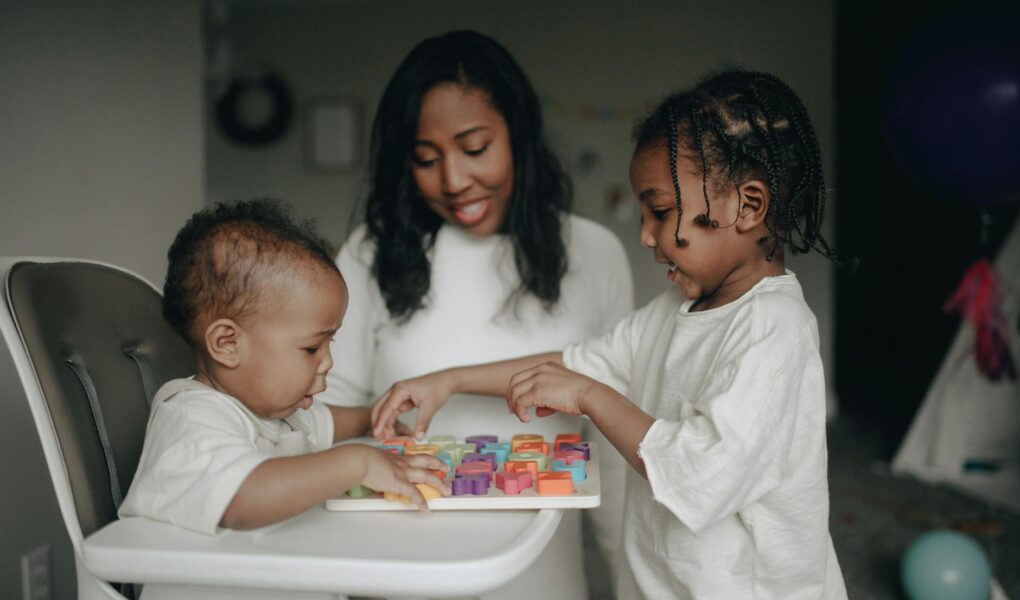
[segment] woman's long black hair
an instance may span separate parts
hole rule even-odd
[[[513,191],[501,231],[512,240],[515,263],[522,283],[516,293],[529,292],[538,298],[548,310],[560,299],[560,282],[568,267],[560,220],[571,204],[571,186],[559,163],[544,141],[539,101],[528,80],[506,49],[487,36],[471,31],[455,31],[421,41],[403,61],[384,90],[374,121],[371,140],[371,186],[366,205],[367,240],[376,247],[372,269],[391,316],[405,321],[424,305],[424,299],[430,288],[430,264],[427,254],[443,221],[425,203],[417,191],[410,166],[423,95],[433,86],[446,82],[458,83],[487,92],[491,100],[508,124],[514,169]]]

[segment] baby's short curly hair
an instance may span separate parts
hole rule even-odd
[[[226,318],[240,319],[253,313],[267,290],[267,284],[278,276],[292,273],[303,264],[316,263],[339,274],[330,245],[315,233],[312,222],[295,223],[289,216],[289,209],[277,200],[264,199],[228,204],[222,203],[194,214],[178,233],[168,252],[168,267],[163,296],[163,314],[168,323],[195,348],[200,347],[196,324],[205,319]]]

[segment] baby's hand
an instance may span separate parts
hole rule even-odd
[[[428,512],[427,502],[415,484],[422,483],[432,486],[445,496],[449,496],[451,492],[450,486],[430,471],[448,471],[446,464],[434,457],[427,455],[419,455],[403,456],[381,451],[373,448],[367,448],[366,474],[362,484],[378,492],[392,492],[405,496],[424,513]]]
[[[434,414],[444,405],[451,393],[452,387],[448,376],[443,372],[437,372],[424,376],[398,382],[376,400],[372,408],[372,434],[380,440],[392,437],[398,432],[396,428],[400,425],[397,418],[404,413],[418,407],[418,413],[413,434],[418,440],[423,437]]]
[[[526,424],[530,419],[528,408],[536,407],[538,416],[544,416],[552,411],[573,415],[585,414],[580,402],[600,383],[556,363],[547,362],[514,375],[511,379],[507,395],[508,410]]]

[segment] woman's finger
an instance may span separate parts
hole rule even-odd
[[[377,399],[372,406],[370,415],[372,424],[377,422],[381,410],[384,406],[390,394],[391,390],[388,390]]]
[[[421,440],[427,430],[435,411],[428,403],[423,403],[417,408],[419,409],[414,428],[414,437]]]
[[[377,427],[377,431],[383,428],[387,434],[392,435],[393,425],[399,415],[414,407],[410,404],[407,408],[403,408],[410,403],[405,399],[400,399],[396,396],[390,396],[381,410],[378,423],[382,424],[382,428]]]

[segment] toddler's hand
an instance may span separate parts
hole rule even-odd
[[[399,424],[396,418],[408,411],[418,407],[418,413],[413,434],[415,438],[420,439],[424,436],[432,417],[445,403],[451,393],[451,386],[447,375],[441,371],[424,376],[398,382],[376,400],[372,408],[372,434],[380,440],[395,436]]]
[[[533,406],[538,408],[537,415],[543,416],[551,411],[556,411],[572,415],[580,415],[584,413],[580,403],[599,383],[556,363],[548,362],[515,374],[511,379],[507,394],[508,410],[526,424],[530,419],[528,409]]]
[[[445,463],[429,455],[420,455],[402,456],[367,447],[366,474],[362,484],[378,492],[391,492],[400,494],[408,498],[424,513],[428,512],[427,502],[415,484],[422,483],[432,486],[445,496],[450,496],[451,486],[430,471],[446,471],[447,467]]]

